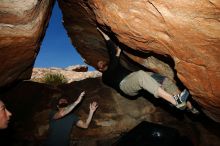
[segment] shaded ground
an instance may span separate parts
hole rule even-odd
[[[14,114],[8,130],[0,131],[1,135],[1,141],[5,140],[8,145],[18,146],[39,145],[44,141],[47,136],[48,124],[48,115],[52,99],[62,93],[72,98],[77,97],[81,91],[86,90],[86,95],[80,106],[74,112],[79,115],[84,119],[87,117],[89,111],[88,106],[90,102],[95,100],[99,103],[99,107],[88,130],[84,130],[74,127],[71,137],[74,146],[81,146],[85,145],[94,146],[110,145],[116,141],[119,137],[131,129],[139,123],[144,120],[172,127],[178,130],[182,136],[187,136],[197,146],[220,146],[220,126],[203,115],[198,116],[194,116],[187,112],[179,112],[161,100],[156,100],[150,95],[146,94],[144,95],[146,99],[142,98],[138,98],[134,100],[130,100],[123,97],[113,90],[102,84],[99,78],[88,79],[63,85],[58,88],[43,84],[26,81],[19,84],[9,91],[5,92],[1,92],[1,96],[5,97],[5,101],[9,110]],[[8,139],[3,139],[6,135]]]

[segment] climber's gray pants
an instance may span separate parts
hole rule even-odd
[[[143,89],[149,92],[155,96],[157,99],[158,97],[158,89],[161,85],[153,78],[152,79],[151,74],[142,70],[140,70],[132,73],[125,77],[120,83],[120,89],[126,94],[130,96],[134,96],[137,95],[139,90]]]

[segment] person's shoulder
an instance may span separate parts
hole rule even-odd
[[[70,116],[72,120],[76,122],[77,122],[81,119],[80,118],[77,114],[71,113],[69,114],[69,118]]]

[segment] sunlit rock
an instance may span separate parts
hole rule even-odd
[[[102,75],[99,71],[95,71],[79,72],[80,68],[81,70],[80,66],[69,66],[71,67],[63,68],[57,68],[59,67],[53,68],[55,67],[49,68],[33,68],[31,79],[31,80],[36,81],[42,82],[46,75],[49,74],[59,74],[64,76],[68,83],[75,81],[83,80],[84,79],[89,78],[93,78],[100,77]],[[83,65],[82,67],[83,71],[85,67]],[[75,70],[76,68],[76,72]]]
[[[64,1],[58,0],[64,15],[64,24],[67,31],[78,51],[89,64],[96,66],[97,61],[101,59],[107,60],[105,49],[105,44],[102,37],[96,30],[97,25],[107,32],[111,37],[116,39],[121,43],[133,50],[139,51],[144,53],[151,52],[164,56],[165,58],[169,56],[173,61],[173,67],[175,73],[186,88],[188,88],[193,97],[202,108],[205,113],[218,122],[220,121],[220,66],[220,24],[219,20],[220,8],[220,1],[215,1],[201,0],[196,2],[188,0],[182,2],[176,1],[156,0],[152,1],[140,0],[136,1],[128,0],[110,0],[106,1],[94,0],[77,0],[73,1],[69,0]],[[132,58],[148,68],[147,60],[142,54],[142,57],[135,56]],[[167,72],[164,69],[154,65],[149,68],[162,73]],[[168,69],[169,77],[173,77],[172,72]],[[127,49],[125,52],[128,54]]]

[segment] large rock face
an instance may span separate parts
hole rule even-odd
[[[31,73],[34,62],[39,50],[40,44],[43,37],[49,18],[52,6],[54,0],[9,0],[1,0],[0,3],[0,62],[2,63],[0,67],[0,87],[7,85],[17,80],[29,79],[31,77]]]
[[[216,121],[220,121],[220,57],[219,59],[220,51],[220,1],[214,1],[202,0],[195,2],[190,0],[186,0],[182,2],[176,1],[156,0],[152,1],[140,0],[136,1],[130,0],[110,0],[106,1],[102,0],[77,0],[73,1],[69,0],[64,1],[60,0],[59,3],[62,9],[64,16],[64,24],[73,43],[81,55],[85,58],[86,62],[94,66],[99,59],[106,59],[106,53],[102,55],[104,51],[102,47],[105,45],[101,37],[95,29],[97,24],[107,31],[121,43],[135,50],[143,52],[152,52],[166,56],[170,56],[174,62],[175,69],[178,77],[185,86],[189,89],[193,97],[208,115]],[[146,57],[141,58],[136,56],[135,60],[140,62],[145,66]],[[129,57],[129,52],[125,52],[127,53]]]
[[[175,0],[172,1],[158,0],[151,1],[141,0],[136,1],[128,0],[59,0],[59,4],[64,14],[64,24],[73,43],[77,50],[89,65],[96,66],[97,61],[101,59],[108,60],[108,58],[105,47],[105,43],[101,36],[96,30],[97,25],[107,32],[117,42],[125,49],[125,54],[142,65],[172,78],[176,75],[180,79],[184,86],[188,88],[194,99],[212,119],[220,122],[220,73],[220,60],[218,56],[220,53],[220,27],[219,23],[220,7],[220,1],[210,0],[202,0],[195,2],[190,0],[186,0],[182,2]],[[30,79],[32,67],[39,50],[40,43],[43,37],[54,0],[2,0],[0,3],[0,60],[2,63],[0,67],[0,88],[10,84],[15,81],[26,79]],[[153,60],[151,55],[162,60]],[[131,67],[132,63],[126,63],[127,67]]]

